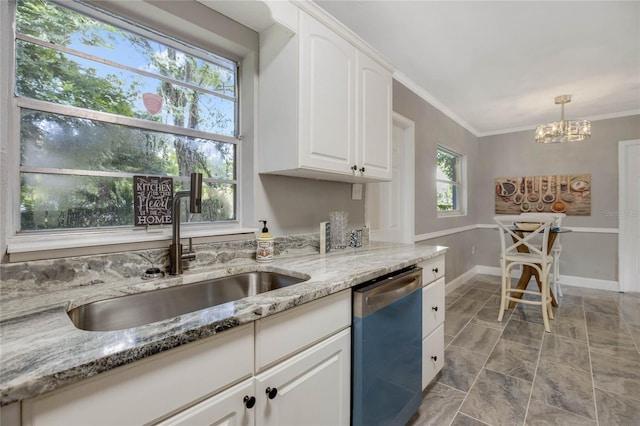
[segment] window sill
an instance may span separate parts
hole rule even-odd
[[[459,211],[455,211],[449,212],[438,211],[437,214],[437,218],[459,217],[463,217],[467,215],[466,212]]]
[[[9,239],[7,250],[10,263],[67,257],[103,254],[149,249],[168,248],[171,241],[172,230],[170,225],[148,230],[143,228],[91,231],[51,232],[32,234],[19,234]],[[214,227],[210,226],[194,225],[181,226],[181,240],[185,245],[187,239],[192,238],[193,244],[240,240],[246,240],[255,238],[256,228],[245,228],[238,225],[234,226]]]

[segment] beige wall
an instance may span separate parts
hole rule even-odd
[[[329,220],[329,211],[345,211],[349,213],[348,223],[350,228],[362,227],[364,223],[364,200],[351,200],[351,184],[347,183],[316,180],[274,175],[258,175],[255,191],[255,221],[265,219],[269,221],[269,229],[274,236],[292,235],[319,232],[319,222]]]
[[[561,266],[561,275],[617,282],[617,218],[614,213],[618,207],[618,141],[640,138],[640,116],[634,116],[592,121],[592,138],[584,143],[546,145],[534,143],[533,130],[477,138],[400,83],[394,82],[394,111],[414,121],[416,125],[415,231],[417,236],[467,226],[491,224],[494,214],[494,178],[509,176],[590,173],[592,178],[592,216],[570,216],[565,219],[566,226],[605,232],[574,232],[562,235],[563,252]],[[455,218],[437,218],[435,207],[435,164],[436,148],[439,143],[467,156],[468,208],[467,215]],[[447,281],[451,281],[476,266],[498,267],[499,242],[494,230],[482,228],[425,240],[424,243],[444,245],[450,248],[447,254]]]
[[[461,126],[429,104],[399,82],[394,81],[393,90],[393,111],[415,122],[415,234],[419,235],[441,230],[464,226],[476,223],[476,212],[472,195],[475,191],[475,166],[477,162],[477,148],[476,137]],[[445,218],[437,218],[436,207],[436,188],[435,184],[436,168],[436,151],[438,145],[442,145],[466,156],[468,165],[467,173],[469,186],[467,212],[465,216]]]
[[[415,234],[419,236],[449,229],[475,225],[477,216],[474,195],[477,191],[477,140],[475,136],[454,121],[432,106],[399,82],[394,81],[393,90],[393,108],[395,112],[415,122]],[[438,218],[436,210],[436,188],[435,184],[437,145],[443,145],[467,157],[467,198],[466,215],[456,217]],[[474,232],[465,232],[435,239],[428,239],[423,243],[450,247],[446,257],[446,280],[450,281],[473,267],[471,254],[475,241]]]
[[[575,144],[538,144],[534,142],[533,130],[478,138],[478,193],[474,196],[477,207],[479,225],[491,223],[494,215],[494,179],[498,177],[532,175],[551,175],[581,173],[591,173],[591,216],[569,216],[562,222],[565,226],[609,230],[618,228],[618,217],[612,213],[618,209],[618,141],[640,138],[640,115],[626,117],[592,121],[592,138],[584,142]],[[604,233],[574,232],[562,235],[563,252],[561,266],[561,275],[617,281],[617,234]],[[497,266],[498,240],[490,230],[483,230],[478,233],[478,243],[483,249],[478,260],[479,265]]]

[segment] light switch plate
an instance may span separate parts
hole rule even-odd
[[[362,200],[363,194],[363,184],[359,183],[355,183],[353,184],[352,185],[352,200]]]

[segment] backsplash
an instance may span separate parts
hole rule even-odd
[[[47,292],[110,282],[140,277],[147,268],[158,267],[165,271],[168,267],[168,249],[152,249],[100,255],[84,256],[6,264],[0,265],[0,296],[5,297],[19,297],[20,293]],[[185,263],[185,271],[223,264],[232,263],[236,260],[244,260],[255,258],[256,244],[254,239],[249,240],[211,243],[194,245],[196,260]],[[275,256],[282,256],[319,253],[319,234],[304,234],[275,238]]]

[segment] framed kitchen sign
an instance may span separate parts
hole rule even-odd
[[[135,226],[145,226],[171,224],[172,218],[173,179],[169,177],[151,176],[139,176],[137,175],[133,177],[134,195],[134,222]]]
[[[591,216],[591,174],[576,174],[572,175],[530,176],[501,178],[495,179],[495,214],[518,214],[522,212],[549,212],[564,213],[568,215]]]

